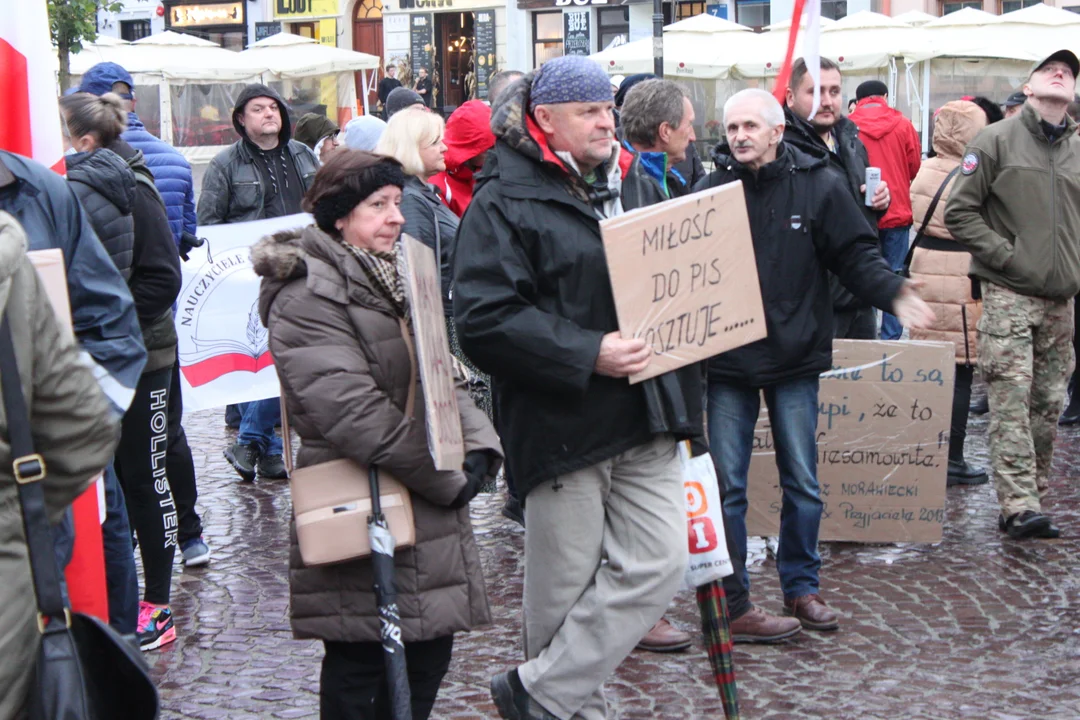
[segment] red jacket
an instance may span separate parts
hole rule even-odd
[[[446,170],[431,177],[430,182],[438,188],[443,201],[460,219],[470,203],[475,182],[473,170],[465,163],[477,156],[481,156],[494,146],[495,138],[490,128],[491,108],[481,101],[475,100],[465,103],[452,113],[446,124],[444,139],[448,149],[445,156]]]
[[[881,168],[882,178],[888,185],[892,202],[878,224],[881,229],[898,228],[912,225],[913,219],[910,197],[910,186],[919,171],[921,163],[921,144],[917,133],[911,122],[899,111],[889,107],[883,97],[869,97],[859,102],[849,117],[859,128],[859,137],[867,149],[871,166]]]

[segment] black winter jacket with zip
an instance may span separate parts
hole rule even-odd
[[[813,157],[825,159],[845,180],[845,184],[863,216],[875,231],[881,214],[870,207],[866,207],[861,189],[865,182],[865,173],[870,164],[867,150],[859,138],[859,128],[845,117],[838,118],[834,127],[836,142],[835,152],[831,151],[809,123],[794,115],[790,108],[785,108],[786,125],[783,141]],[[849,311],[867,306],[834,276],[830,276],[830,291],[832,295],[834,310]]]
[[[453,307],[461,346],[478,368],[492,376],[497,417],[509,467],[522,498],[539,484],[604,461],[667,432],[682,440],[703,438],[703,378],[699,363],[637,384],[593,372],[603,336],[619,327],[600,230],[598,208],[610,206],[614,187],[591,188],[552,153],[526,113],[531,74],[493,108],[492,127],[498,142],[488,155],[472,201],[461,222],[455,247]],[[616,155],[596,172],[620,179],[621,202],[625,211],[650,202],[649,181],[641,176],[634,157],[616,150]]]
[[[85,211],[96,234],[125,280],[131,281],[135,239],[133,212],[136,193],[136,178],[125,161],[109,149],[102,148],[92,151],[70,155],[66,158],[67,178],[71,187]]]
[[[883,310],[890,310],[904,280],[890,271],[877,249],[877,235],[865,220],[838,173],[829,167],[826,160],[808,155],[785,142],[780,143],[777,159],[759,170],[756,175],[729,156],[726,144],[719,146],[714,154],[716,169],[694,188],[699,191],[739,180],[743,183],[766,319],[768,338],[714,357],[709,362],[709,380],[761,387],[813,377],[831,368],[833,315],[827,271],[833,272],[863,300]]]

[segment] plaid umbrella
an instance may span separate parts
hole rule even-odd
[[[739,716],[736,679],[732,654],[733,650],[726,596],[720,581],[712,581],[697,588],[697,599],[700,611],[705,644],[723,704],[726,718],[730,720],[738,720]]]

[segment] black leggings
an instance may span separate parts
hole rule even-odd
[[[170,368],[144,374],[140,379],[132,402],[123,419],[120,442],[116,452],[115,469],[123,489],[131,524],[138,536],[145,580],[144,601],[158,605],[169,604],[178,522],[176,508],[166,472],[166,458],[168,442],[168,398],[172,372]]]
[[[169,437],[166,461],[167,476],[176,504],[179,520],[178,541],[181,547],[187,541],[201,537],[203,531],[200,518],[195,509],[197,498],[196,476],[192,455],[182,423],[183,405],[181,390],[179,361],[172,372],[168,405],[168,431]]]
[[[338,642],[324,641],[326,653],[323,661],[320,682],[320,720],[391,720],[389,698],[385,678],[385,660],[381,642]],[[443,677],[447,671],[452,653],[453,635],[427,641],[405,643],[406,660],[411,692],[412,720],[427,720],[431,712]]]

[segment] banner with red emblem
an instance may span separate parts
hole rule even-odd
[[[303,228],[312,222],[310,215],[298,214],[285,217],[235,224],[200,227],[197,235],[207,241],[204,246],[191,252],[190,259],[182,264],[183,286],[177,301],[176,322],[180,368],[185,410],[194,411],[279,396],[280,389],[268,343],[268,333],[259,316],[258,303],[260,280],[251,266],[250,247],[264,237],[280,231]]]

